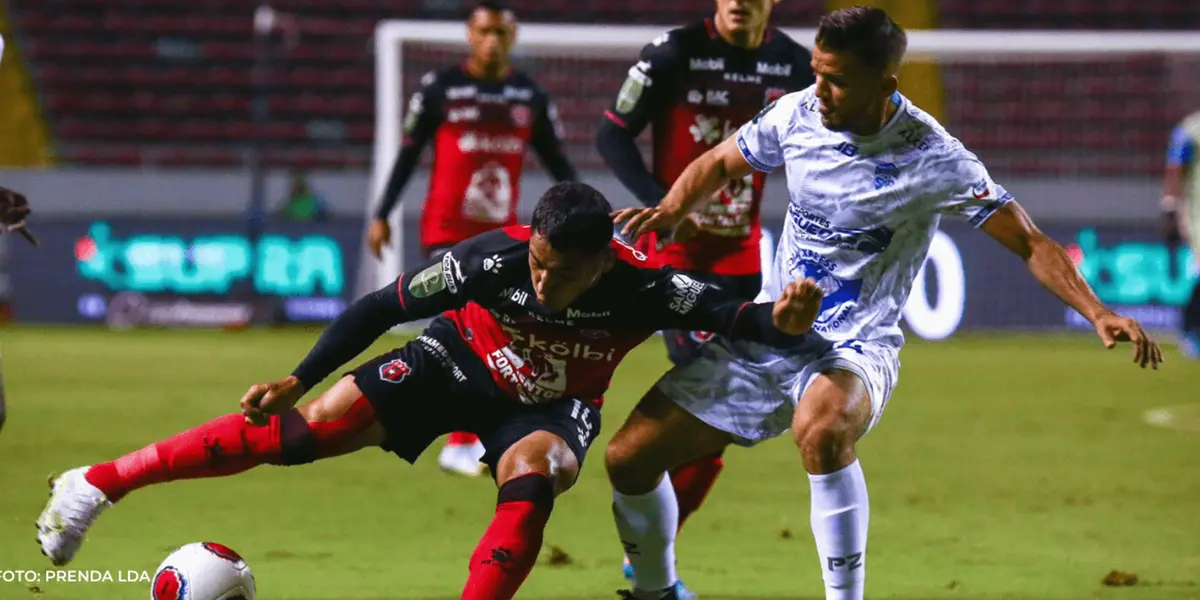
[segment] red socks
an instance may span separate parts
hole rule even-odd
[[[472,445],[478,441],[478,438],[475,434],[467,432],[453,432],[448,435],[447,445],[452,446],[465,446]]]
[[[327,455],[362,432],[374,422],[374,414],[367,399],[361,396],[342,417],[331,422],[309,424],[295,409],[272,417],[266,426],[254,426],[246,423],[242,414],[226,415],[124,456],[114,461],[94,465],[85,473],[85,478],[103,492],[114,503],[130,492],[149,485],[168,481],[233,475],[263,464],[293,465],[311,462],[320,456]]]
[[[499,488],[496,512],[493,520],[481,539],[470,560],[470,575],[461,598],[463,600],[511,600],[535,564],[542,545],[543,533],[554,503],[553,483],[544,473],[534,473],[510,480]]]
[[[679,509],[679,527],[681,528],[688,517],[699,508],[712,488],[723,467],[723,461],[720,453],[697,459],[678,468],[670,473],[671,481],[677,498]]]

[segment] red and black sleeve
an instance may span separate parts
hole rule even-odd
[[[379,204],[376,214],[377,219],[386,220],[398,201],[404,187],[412,176],[424,148],[433,138],[437,130],[442,125],[442,102],[444,95],[443,86],[437,72],[429,72],[421,81],[422,86],[410,99],[403,127],[402,144]]]
[[[649,307],[643,314],[649,321],[644,325],[658,330],[675,329],[687,331],[708,331],[723,335],[731,339],[752,341],[778,347],[788,347],[796,344],[804,337],[787,334],[774,327],[772,316],[773,304],[748,302],[736,291],[698,278],[670,267],[665,267],[654,273],[648,272],[639,305]]]
[[[357,300],[329,325],[307,356],[292,373],[308,390],[368,348],[379,337],[396,325],[435,316],[445,311],[463,307],[470,301],[481,297],[492,289],[488,282],[496,276],[483,268],[483,258],[500,248],[511,246],[514,240],[502,231],[495,231],[471,238],[455,246],[440,258],[428,261],[412,271],[403,274],[393,282]]]
[[[648,168],[636,144],[636,138],[646,126],[662,116],[670,106],[672,86],[685,62],[676,31],[671,31],[655,40],[643,49],[636,64],[631,67],[612,107],[606,111],[598,127],[596,139],[597,150],[621,183],[645,206],[656,206],[666,192],[666,186],[656,178]]]
[[[537,114],[531,134],[531,145],[548,171],[556,181],[576,181],[578,177],[575,169],[565,154],[563,148],[564,130],[555,105],[545,92],[539,90],[537,97]]]

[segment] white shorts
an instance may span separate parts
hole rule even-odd
[[[683,409],[713,427],[732,435],[738,445],[751,446],[789,431],[796,404],[818,374],[831,370],[844,370],[854,373],[865,383],[871,402],[871,417],[862,434],[874,427],[881,417],[891,393],[898,381],[899,362],[896,349],[875,343],[855,341],[832,342],[816,337],[794,349],[781,350],[749,342],[731,342],[721,336],[704,345],[697,359],[685,366],[673,368],[659,380],[657,387]]]

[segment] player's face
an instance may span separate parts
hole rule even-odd
[[[555,251],[545,237],[535,233],[530,239],[529,260],[533,287],[540,304],[552,311],[556,312],[564,310],[599,280],[600,276],[612,267],[614,258],[610,249],[593,256],[582,257]]]
[[[474,12],[468,22],[468,40],[471,56],[477,60],[486,64],[495,64],[507,60],[510,49],[515,39],[515,17],[511,11],[495,12],[483,9],[479,9]]]
[[[721,21],[723,29],[732,33],[742,33],[761,32],[766,26],[773,6],[779,0],[716,0],[717,18]]]
[[[826,51],[818,44],[813,50],[811,63],[816,79],[816,94],[820,102],[820,113],[824,126],[833,131],[877,131],[883,103],[895,90],[896,77],[885,71],[865,65],[852,53]]]

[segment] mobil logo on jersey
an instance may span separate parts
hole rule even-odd
[[[863,285],[863,279],[844,279],[837,276],[837,265],[827,258],[811,250],[801,248],[796,250],[789,260],[791,278],[810,278],[817,282],[825,294],[817,317],[812,329],[819,333],[837,332],[858,303]]]

